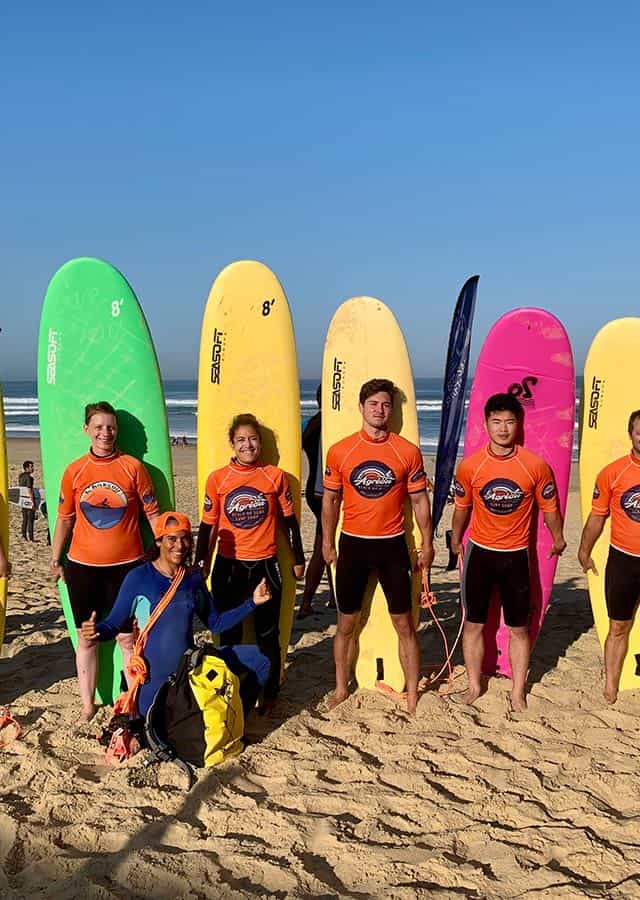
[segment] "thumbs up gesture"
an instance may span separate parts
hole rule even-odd
[[[96,623],[96,613],[94,610],[91,614],[90,618],[82,623],[80,630],[82,637],[90,641],[95,640],[100,636],[95,627]]]
[[[253,600],[256,606],[266,603],[271,597],[271,592],[264,577],[259,584],[258,584],[253,593]]]

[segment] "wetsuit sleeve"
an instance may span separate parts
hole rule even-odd
[[[205,494],[203,504],[202,521],[208,525],[216,526],[218,523],[220,508],[219,497],[213,473],[211,473],[207,480],[205,488]]]
[[[96,630],[99,635],[99,641],[112,640],[120,633],[135,615],[136,605],[136,599],[140,592],[139,587],[139,575],[136,569],[127,575],[123,581],[112,609],[108,616],[103,621],[96,624]]]
[[[295,514],[293,514],[284,518],[284,524],[287,531],[288,540],[293,552],[294,558],[295,565],[303,565],[305,562],[304,552],[299,524]]]
[[[219,612],[215,605],[214,598],[207,588],[203,579],[199,573],[194,577],[198,578],[195,588],[198,600],[198,615],[202,622],[208,627],[210,631],[217,634],[232,628],[246,618],[256,607],[251,597],[239,606],[223,612]]]
[[[470,467],[465,459],[458,466],[454,482],[454,493],[455,507],[459,509],[467,509],[472,507],[472,479]]]
[[[342,487],[342,478],[337,446],[333,445],[328,451],[323,481],[323,488],[338,492]]]
[[[65,519],[72,518],[75,514],[74,490],[73,485],[73,473],[70,466],[64,470],[59,495],[59,501],[58,518]]]
[[[159,509],[152,481],[147,469],[142,463],[139,463],[137,474],[137,491],[147,518],[154,517],[159,514]]]
[[[557,492],[554,475],[549,465],[542,460],[536,475],[536,482],[535,491],[536,501],[540,510],[544,513],[550,513],[556,511],[558,507],[557,500]]]
[[[407,491],[411,494],[425,491],[427,486],[427,480],[422,457],[419,448],[414,447],[407,462]]]
[[[277,498],[280,509],[285,519],[294,515],[293,499],[288,480],[285,473],[281,471],[277,482]]]
[[[198,535],[195,553],[195,564],[199,565],[201,561],[205,560],[208,554],[210,535],[213,527],[201,520],[198,530]]]
[[[611,482],[607,468],[605,468],[597,476],[593,492],[592,507],[592,512],[597,515],[602,516],[608,516],[610,513],[611,491]]]

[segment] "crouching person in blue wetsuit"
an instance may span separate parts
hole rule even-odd
[[[144,653],[148,676],[146,682],[140,685],[137,695],[137,714],[144,717],[159,688],[177,668],[184,653],[194,647],[193,620],[196,615],[214,634],[229,630],[272,596],[264,578],[241,605],[220,613],[199,569],[191,569],[192,537],[191,524],[186,515],[171,511],[159,515],[153,524],[155,541],[142,564],[134,569],[125,577],[112,610],[103,621],[96,623],[96,613],[82,623],[81,634],[89,641],[104,641],[113,639],[122,631],[129,630],[134,619],[141,631],[182,567],[186,572],[174,595],[148,632]],[[241,678],[241,693],[245,716],[255,704],[257,697],[267,680],[270,668],[269,659],[254,645],[221,646],[218,651],[232,671]]]

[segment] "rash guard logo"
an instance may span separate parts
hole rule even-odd
[[[249,486],[244,486],[231,491],[225,499],[225,513],[231,524],[238,528],[245,530],[255,528],[264,522],[269,512],[269,504],[267,498],[261,491]]]
[[[89,524],[100,530],[108,530],[119,524],[123,519],[126,513],[128,504],[126,493],[115,483],[108,481],[97,481],[87,486],[82,492],[79,503],[80,509]]]
[[[516,511],[524,499],[525,494],[517,483],[507,478],[498,478],[490,481],[480,490],[480,495],[487,509],[494,514],[504,516],[509,515]]]
[[[377,499],[388,493],[396,483],[394,472],[384,463],[377,461],[365,461],[354,468],[350,476],[350,483],[360,495],[366,499]]]
[[[542,493],[542,497],[546,500],[552,499],[555,495],[556,491],[555,490],[555,484],[551,481],[543,486]]]
[[[456,479],[454,482],[454,492],[457,497],[461,498],[465,496],[465,489],[463,485]]]
[[[595,500],[599,499],[600,495],[600,490],[596,483],[593,492],[593,500]]]
[[[209,512],[211,511],[213,505],[210,496],[207,494],[205,494],[204,499],[203,506],[204,512],[208,513]]]
[[[622,495],[620,503],[623,510],[628,517],[634,522],[639,523],[640,521],[640,485],[637,485],[630,488]]]

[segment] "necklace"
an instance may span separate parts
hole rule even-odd
[[[158,571],[165,577],[169,578],[171,581],[175,576],[176,572],[170,573],[165,571],[160,567],[156,561],[153,562],[154,567]]]

